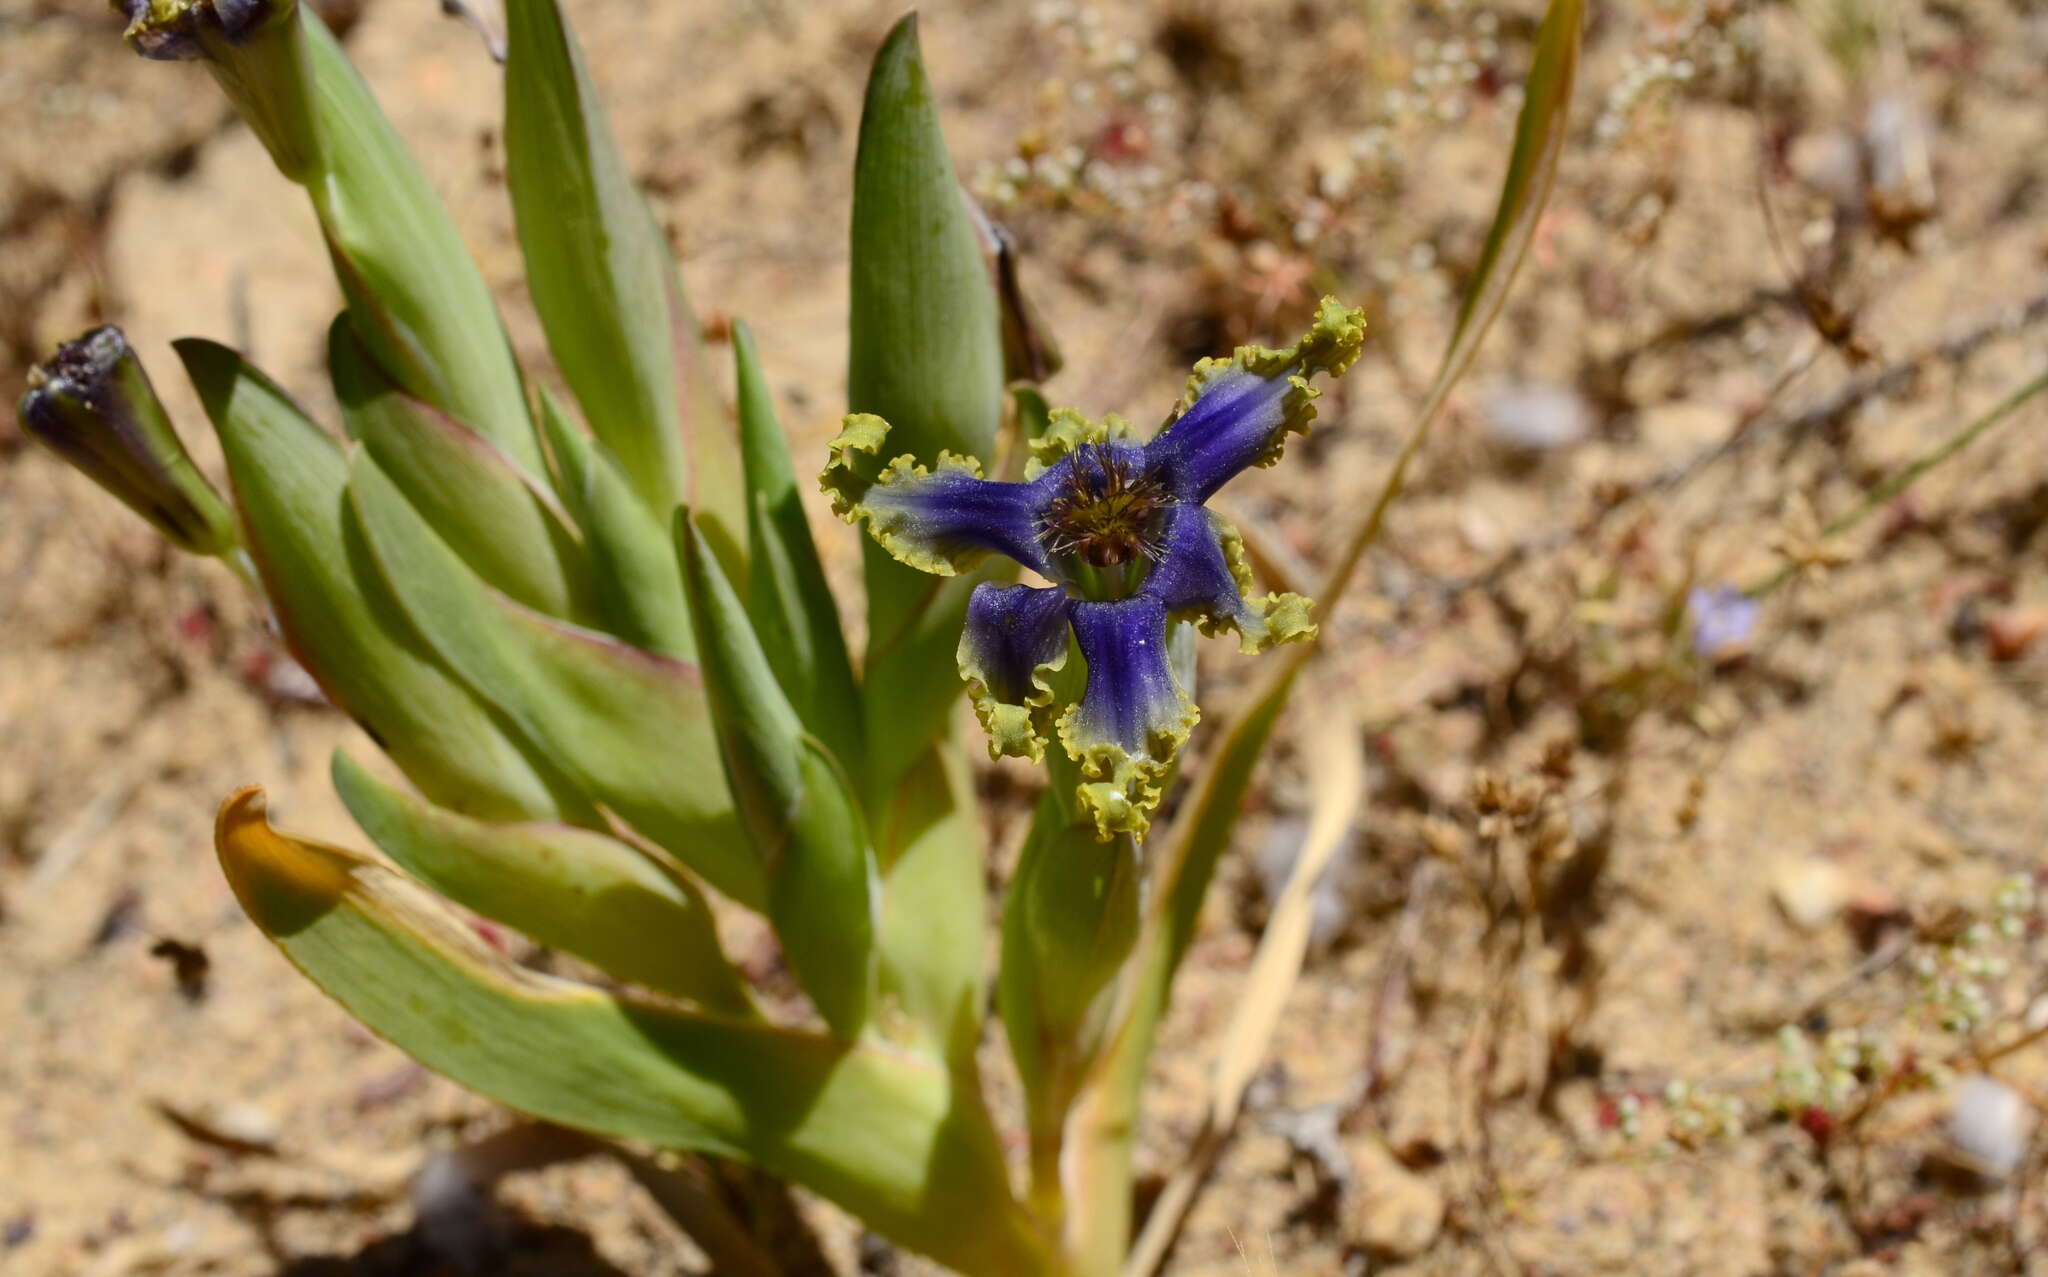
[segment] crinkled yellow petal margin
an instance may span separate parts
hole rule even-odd
[[[1213,637],[1227,630],[1238,634],[1240,652],[1249,656],[1286,643],[1312,640],[1319,630],[1310,616],[1314,601],[1293,591],[1252,595],[1254,580],[1240,533],[1233,524],[1213,511],[1207,511],[1210,524],[1217,536],[1241,598],[1240,610],[1234,615],[1192,609],[1172,619],[1194,621],[1205,636]]]
[[[1032,454],[1025,467],[1025,481],[1034,480],[1064,457],[1087,445],[1114,442],[1138,442],[1136,428],[1119,416],[1110,413],[1097,423],[1072,408],[1057,408],[1050,411],[1047,428],[1028,444]]]
[[[829,496],[834,514],[849,523],[859,523],[859,505],[875,481],[874,475],[879,471],[878,457],[891,429],[885,419],[873,414],[850,414],[843,419],[841,432],[828,445],[828,461],[818,477],[821,490]]]
[[[934,468],[920,466],[909,453],[896,457],[876,472],[875,467],[890,428],[885,420],[873,414],[850,414],[844,419],[841,433],[828,444],[828,461],[819,478],[821,490],[830,496],[833,512],[850,525],[865,522],[870,535],[891,555],[908,566],[937,575],[950,577],[974,565],[987,553],[979,548],[944,549],[918,537],[912,530],[915,517],[909,508],[889,502],[889,489],[935,473],[961,472],[977,479],[983,476],[978,459],[942,451]]]
[[[1280,460],[1287,436],[1305,432],[1316,414],[1313,402],[1322,394],[1309,381],[1317,372],[1339,377],[1355,363],[1363,344],[1367,323],[1363,308],[1346,307],[1329,295],[1321,299],[1316,321],[1299,342],[1289,348],[1273,349],[1253,345],[1241,346],[1228,358],[1209,358],[1199,361],[1192,370],[1184,394],[1167,421],[1168,427],[1190,408],[1214,379],[1238,371],[1269,379],[1286,375],[1289,387],[1283,405],[1283,422],[1272,434],[1267,447],[1254,464],[1266,468]]]
[[[1192,699],[1176,687],[1181,711],[1170,725],[1152,732],[1143,751],[1135,754],[1112,742],[1079,741],[1075,721],[1081,707],[1078,701],[1066,708],[1056,726],[1062,746],[1079,766],[1083,779],[1075,791],[1080,808],[1094,823],[1098,840],[1106,842],[1123,833],[1142,840],[1148,832],[1151,814],[1157,809],[1179,750],[1186,744],[1201,714]]]
[[[1056,660],[1035,666],[1032,675],[1033,691],[1020,703],[1007,703],[992,695],[969,631],[964,631],[957,652],[958,668],[967,685],[971,704],[988,737],[989,754],[992,761],[1005,756],[1025,758],[1034,763],[1042,762],[1056,712],[1055,691],[1048,677],[1064,668],[1069,650],[1063,645]]]

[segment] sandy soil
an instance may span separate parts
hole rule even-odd
[[[1808,532],[2039,371],[2048,357],[2048,118],[2039,95],[2048,17],[2021,2],[1905,3],[1874,38],[1829,41],[1790,6],[1595,5],[1573,143],[1524,279],[1352,597],[1331,616],[1307,697],[1356,719],[1373,786],[1351,850],[1322,888],[1316,949],[1240,1126],[1169,1267],[1174,1273],[2048,1273],[2033,1114],[2048,1047],[1986,1058],[2045,1022],[2042,915],[2013,889],[2041,871],[2048,687],[2048,411],[2036,402],[1816,555]],[[505,1114],[406,1063],[300,981],[236,910],[208,849],[216,800],[258,780],[292,829],[359,844],[325,782],[326,755],[355,729],[306,696],[227,573],[183,557],[0,420],[0,1271],[26,1275],[448,1272],[461,1247],[417,1228],[404,1186],[424,1155],[506,1126]],[[1026,245],[1028,283],[1069,357],[1053,400],[1141,419],[1168,406],[1190,358],[1291,331],[1322,289],[1368,305],[1374,336],[1307,446],[1232,498],[1280,568],[1314,561],[1379,483],[1429,377],[1490,214],[1537,9],[1534,0],[1425,5],[1159,0],[1115,6],[969,4],[928,11],[923,32],[959,166]],[[122,323],[188,428],[200,421],[165,343],[190,332],[235,342],[317,408],[324,322],[338,302],[309,216],[197,70],[136,62],[89,0],[0,0],[0,395],[12,402],[28,361],[93,321]],[[700,311],[752,323],[798,449],[820,447],[842,400],[845,203],[863,71],[892,6],[567,4],[634,165],[672,226]],[[450,202],[532,367],[546,359],[522,289],[494,131],[498,77],[471,34],[424,3],[365,0],[349,47]],[[1190,962],[1157,1063],[1142,1165],[1161,1172],[1182,1160],[1215,1047],[1314,787],[1289,722]],[[587,1160],[507,1180],[506,1272],[691,1273],[702,1258],[614,1164]],[[1790,552],[1811,561],[1732,647],[1701,655],[1675,609],[1689,589],[1769,574]],[[805,1205],[841,1270],[924,1272]],[[1204,654],[1205,695],[1226,693],[1245,665],[1223,649]],[[2018,1099],[1986,1108],[1956,1082],[1987,1067]],[[205,976],[182,990],[169,942],[205,953]],[[857,559],[851,530],[826,547],[842,575]],[[1984,1002],[1947,1028],[1968,982]]]

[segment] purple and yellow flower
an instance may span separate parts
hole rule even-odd
[[[1314,374],[1341,375],[1355,361],[1365,333],[1363,314],[1325,298],[1314,325],[1298,344],[1278,351],[1254,346],[1196,365],[1180,404],[1146,443],[1115,415],[1096,423],[1070,410],[1055,410],[1021,482],[988,480],[976,460],[944,452],[929,469],[908,454],[880,464],[889,425],[869,413],[848,416],[821,481],[843,519],[865,523],[878,544],[909,566],[944,576],[970,569],[990,553],[1006,556],[1044,579],[1047,585],[981,583],[971,596],[957,660],[994,755],[1040,759],[1054,738],[1082,772],[1078,800],[1104,840],[1121,833],[1143,836],[1174,759],[1199,714],[1168,666],[1168,625],[1189,620],[1209,635],[1232,630],[1246,654],[1315,635],[1308,600],[1294,593],[1255,595],[1237,531],[1203,504],[1239,472],[1278,461],[1287,435],[1305,431],[1315,412]],[[1065,668],[1071,646],[1079,649],[1087,675],[1079,698],[1061,706],[1053,676]]]

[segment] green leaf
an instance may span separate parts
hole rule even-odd
[[[1341,597],[1363,553],[1376,539],[1407,469],[1500,310],[1546,203],[1567,132],[1569,105],[1577,64],[1585,0],[1552,0],[1539,33],[1514,145],[1495,218],[1439,370],[1407,440],[1376,501],[1357,525],[1317,597],[1329,608]],[[1317,648],[1302,644],[1267,662],[1245,706],[1237,710],[1183,810],[1161,859],[1165,921],[1156,938],[1165,945],[1164,979],[1169,980],[1188,942],[1218,856],[1230,840],[1251,773],[1303,665]]]
[[[1569,111],[1578,64],[1585,0],[1552,0],[1536,38],[1535,51],[1502,190],[1490,231],[1460,307],[1452,335],[1424,401],[1376,501],[1354,529],[1316,596],[1328,614],[1349,585],[1365,552],[1378,537],[1386,513],[1401,490],[1406,473],[1498,315],[1523,262],[1546,205],[1568,133]]]
[[[615,459],[568,420],[561,406],[550,393],[542,391],[542,418],[557,469],[557,486],[585,538],[598,610],[609,630],[637,646],[685,661],[695,660],[695,642],[670,533],[634,495]]]
[[[1000,1144],[976,1097],[953,1086],[945,1069],[877,1042],[848,1043],[596,989],[518,969],[485,947],[426,891],[355,853],[282,835],[268,827],[261,791],[244,790],[224,804],[215,836],[222,867],[244,910],[291,961],[364,1023],[427,1066],[518,1110],[609,1136],[739,1158],[818,1192],[892,1239],[963,1272],[1032,1274],[1053,1271],[1048,1249],[1010,1193]]]
[[[870,793],[886,795],[930,744],[945,735],[965,686],[958,674],[957,652],[972,587],[982,582],[1015,580],[1017,568],[1007,560],[992,558],[974,572],[940,578],[903,566],[869,538],[862,547],[870,601],[870,626],[894,620],[894,629],[870,632],[862,688],[868,739],[864,770]]]
[[[1001,416],[1004,383],[1000,318],[996,294],[947,152],[918,43],[915,14],[898,21],[874,59],[866,92],[855,164],[851,249],[849,412],[878,414],[892,423],[893,444],[931,463],[942,448],[990,460]]]
[[[287,177],[305,188],[318,217],[356,330],[386,373],[401,387],[492,439],[516,465],[535,477],[544,473],[520,374],[491,296],[434,190],[328,29],[307,4],[297,4],[251,38],[239,41],[209,40],[205,52],[208,69]]]
[[[868,83],[856,155],[851,243],[849,411],[879,414],[892,424],[892,446],[932,463],[943,449],[991,460],[1002,415],[1004,376],[1001,322],[997,294],[948,156],[911,14],[894,27],[874,60]],[[865,700],[869,710],[869,782],[880,794],[940,731],[961,686],[933,675],[949,666],[973,581],[937,583],[868,546],[864,552],[870,637],[864,666]],[[887,728],[874,711],[885,706]]]
[[[403,391],[373,362],[346,314],[337,317],[329,332],[329,367],[346,426],[402,489],[408,499],[484,579],[521,603],[557,617],[577,617],[587,611],[588,586],[583,551],[551,493],[537,477],[518,469],[490,439]]]
[[[1109,1039],[1089,1063],[1089,1074],[1075,1090],[1065,1117],[1061,1198],[1074,1217],[1068,1228],[1082,1271],[1116,1271],[1130,1247],[1132,1150],[1139,1128],[1140,1096],[1158,1027],[1166,1008],[1174,976],[1192,938],[1206,891],[1223,848],[1228,847],[1257,762],[1300,667],[1290,655],[1267,661],[1282,671],[1278,692],[1256,697],[1247,713],[1232,720],[1164,841],[1151,852],[1158,870]]]
[[[359,826],[402,868],[457,904],[525,933],[537,942],[578,955],[615,977],[698,1002],[712,1010],[746,1016],[753,1007],[720,946],[715,921],[700,890],[683,872],[621,841],[596,832],[560,824],[487,824],[440,808],[386,784],[339,749],[330,764],[334,786]]]
[[[738,545],[743,534],[729,426],[702,373],[696,328],[680,288],[669,248],[625,166],[584,59],[554,0],[508,0],[505,94],[506,174],[531,291],[554,356],[596,437],[618,461],[637,494],[664,528],[673,508],[701,493],[727,539]],[[704,467],[715,445],[728,455],[729,475]],[[700,456],[689,455],[694,434]]]
[[[748,501],[747,611],[777,679],[809,729],[850,766],[858,766],[862,751],[861,707],[835,601],[826,582],[769,390],[759,366],[752,335],[745,323],[735,323],[733,336],[739,421]]]
[[[480,694],[499,708],[596,802],[673,854],[715,887],[752,908],[764,900],[762,873],[735,821],[730,798],[715,762],[717,746],[698,671],[692,666],[532,612],[486,586],[433,531],[368,455],[358,452],[351,465],[349,493],[375,559],[409,617],[438,654]]]
[[[672,252],[665,255],[667,294],[676,337],[675,370],[680,383],[692,470],[685,501],[727,573],[736,578],[744,577],[748,510],[743,459],[735,423],[710,372],[697,321],[690,309],[677,260]],[[654,225],[652,208],[647,209],[650,225]]]
[[[805,727],[777,683],[740,600],[684,512],[678,512],[677,535],[702,666],[729,783],[742,822],[754,842],[767,883],[768,914],[793,971],[834,1032],[847,1039],[857,1035],[869,1017],[875,978],[873,892],[875,868],[862,810],[838,762]]]
[[[425,646],[387,592],[348,509],[344,490],[348,465],[338,445],[272,382],[226,347],[193,338],[174,344],[220,438],[248,541],[287,644],[332,700],[362,724],[417,786],[440,805],[487,819],[575,819],[590,812],[555,769],[521,740],[515,728],[463,685]]]
[[[945,738],[912,761],[873,820],[883,889],[877,935],[884,997],[923,1033],[931,1050],[971,1072],[984,1020],[985,910],[984,866],[986,847],[971,772],[957,743]]]

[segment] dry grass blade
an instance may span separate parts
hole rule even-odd
[[[2006,419],[2030,399],[2048,387],[2048,370],[2044,370],[2004,398],[1993,408],[1943,440],[1871,490],[1857,505],[1820,528],[1821,539],[1829,539],[1856,526],[1871,514],[1889,504],[1923,476]],[[1755,599],[1768,595],[1797,573],[1799,564],[1789,562],[1748,586],[1746,593]]]
[[[1308,745],[1314,802],[1307,834],[1261,938],[1242,995],[1219,1043],[1207,1109],[1192,1150],[1163,1188],[1125,1268],[1125,1277],[1149,1277],[1160,1270],[1194,1201],[1236,1125],[1246,1089],[1265,1057],[1308,950],[1316,884],[1355,822],[1366,796],[1366,770],[1356,722],[1347,714],[1325,710],[1310,731]]]
[[[1579,57],[1585,0],[1552,0],[1540,29],[1500,203],[1449,343],[1423,405],[1377,499],[1331,569],[1319,596],[1329,607],[1342,594],[1365,551],[1376,541],[1388,509],[1402,488],[1407,471],[1499,313],[1533,239],[1552,186],[1568,132],[1569,112]]]

